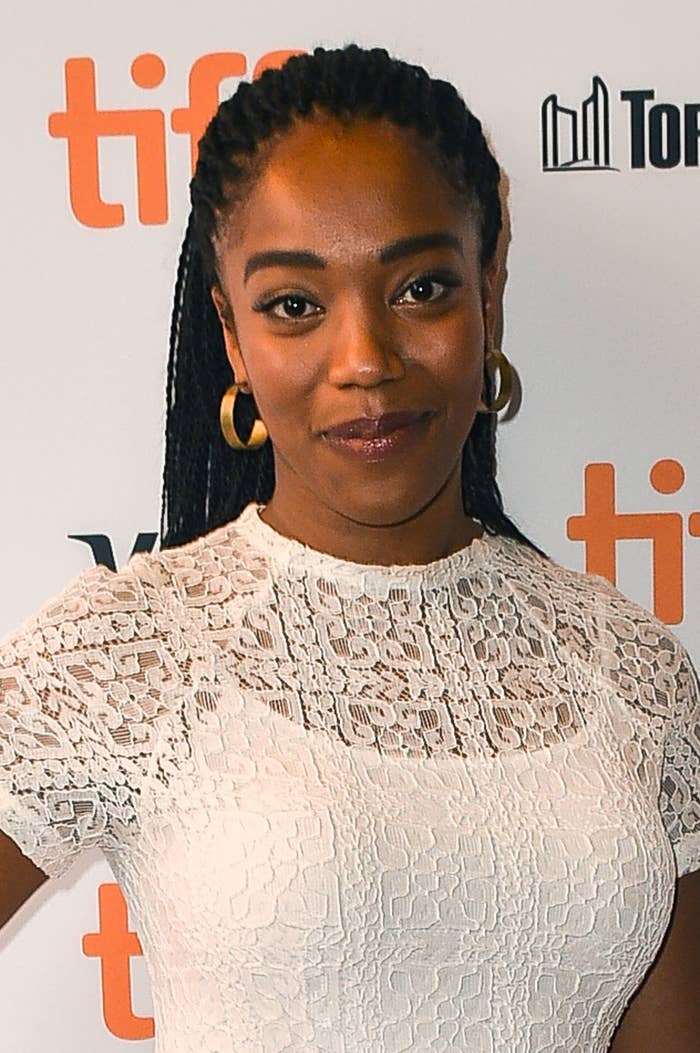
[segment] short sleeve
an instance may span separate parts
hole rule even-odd
[[[660,800],[660,809],[676,859],[679,877],[700,869],[700,691],[697,675],[690,658],[682,645],[678,644],[680,654],[673,710],[666,730]]]
[[[95,847],[115,849],[136,825],[142,781],[154,746],[159,716],[178,676],[163,641],[154,604],[154,590],[134,569],[141,556],[117,573],[100,566],[83,573],[32,619],[0,643],[0,828],[16,842],[24,854],[50,877],[62,876],[83,851]]]

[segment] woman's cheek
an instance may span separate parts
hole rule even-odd
[[[311,371],[304,356],[298,354],[296,348],[286,347],[282,350],[274,349],[270,340],[265,347],[261,346],[252,350],[249,366],[250,385],[262,418],[273,426],[277,420],[287,428],[291,423],[301,423],[313,384]]]

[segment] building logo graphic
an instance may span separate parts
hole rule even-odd
[[[616,170],[610,162],[610,104],[608,87],[599,75],[592,78],[592,92],[582,103],[579,110],[561,105],[557,94],[551,94],[543,101],[541,109],[542,163],[543,171],[586,171]]]

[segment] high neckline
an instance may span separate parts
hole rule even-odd
[[[309,546],[298,540],[282,534],[262,519],[260,513],[265,509],[265,505],[250,503],[242,512],[232,525],[255,547],[277,561],[297,565],[305,565],[333,577],[346,575],[380,578],[419,580],[431,580],[449,578],[457,569],[476,568],[488,563],[493,551],[505,539],[484,533],[482,537],[473,539],[469,544],[446,556],[422,564],[390,564],[360,563],[341,558]]]

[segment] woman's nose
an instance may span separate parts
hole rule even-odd
[[[328,374],[330,382],[339,387],[352,385],[364,387],[372,387],[389,380],[399,379],[405,375],[406,369],[403,354],[398,342],[389,325],[377,318],[373,312],[353,309],[347,311],[333,336]]]

